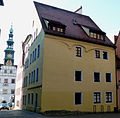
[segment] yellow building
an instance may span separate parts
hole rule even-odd
[[[56,110],[78,111],[85,112],[112,112],[116,107],[116,81],[115,58],[115,47],[111,41],[107,38],[106,33],[101,30],[92,20],[90,17],[80,14],[49,6],[40,3],[34,2],[42,27],[41,31],[36,38],[29,48],[29,52],[26,61],[24,82],[23,93],[23,109],[32,110],[32,111],[41,112]],[[39,55],[39,57],[36,56]]]

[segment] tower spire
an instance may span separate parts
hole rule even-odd
[[[5,50],[5,54],[4,65],[10,66],[14,65],[14,56],[13,43],[14,45],[13,36],[13,25],[11,24],[10,32],[9,35],[9,39],[7,41],[7,48]]]

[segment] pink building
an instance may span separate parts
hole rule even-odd
[[[118,90],[117,88],[118,95],[117,93],[118,97],[117,95],[118,101],[117,99],[118,104],[118,108],[120,111],[120,31],[118,35],[119,36],[114,36],[114,40],[116,47],[116,63],[117,77],[117,86]]]

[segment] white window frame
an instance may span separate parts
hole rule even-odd
[[[75,46],[75,57],[79,58],[83,57],[83,51],[81,46]],[[81,56],[76,56],[77,53],[76,48],[76,47],[81,48]]]
[[[83,93],[81,92],[74,92],[74,104],[75,106],[79,106],[83,104]],[[75,104],[75,93],[81,93],[81,104]]]
[[[101,81],[101,72],[93,72],[93,82],[96,83],[100,83]],[[95,81],[94,77],[94,73],[99,73],[100,75],[100,82],[95,82],[94,79]]]
[[[108,83],[112,83],[112,73],[110,72],[106,72],[105,75],[105,82]],[[111,82],[107,82],[106,79],[106,74],[109,73],[111,74]]]
[[[94,50],[95,56],[96,59],[101,59],[101,50],[97,49]],[[100,51],[100,58],[97,58],[96,55],[96,51]]]
[[[113,92],[111,91],[106,91],[105,94],[105,103],[108,104],[113,104]],[[107,103],[106,100],[106,92],[111,92],[112,94],[112,102]]]
[[[102,92],[99,91],[94,91],[93,94],[93,104],[102,104]],[[94,103],[94,93],[98,93],[99,92],[100,94],[100,103]]]
[[[74,70],[74,82],[82,82],[83,80],[83,71],[81,70]],[[76,81],[75,78],[76,80],[75,76],[75,73],[76,71],[80,71],[81,73],[81,81]]]
[[[109,55],[108,51],[104,51],[103,49],[102,54],[103,57],[103,52],[107,52],[107,59],[102,58],[104,59],[102,60],[109,60]]]

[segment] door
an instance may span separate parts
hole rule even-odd
[[[37,108],[38,97],[38,93],[36,93],[35,96],[35,107],[34,111],[36,112]]]

